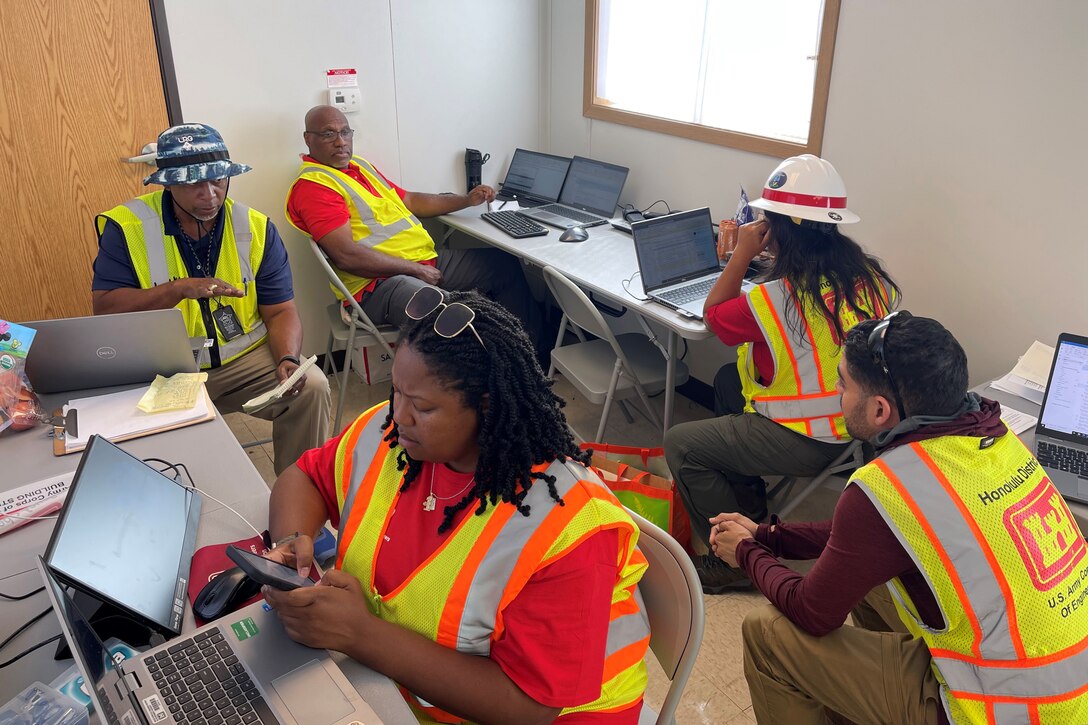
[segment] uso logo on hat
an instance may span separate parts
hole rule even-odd
[[[783,187],[787,180],[787,176],[785,172],[779,171],[778,173],[774,174],[768,182],[767,186],[772,189],[777,189]]]

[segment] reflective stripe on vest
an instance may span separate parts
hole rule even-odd
[[[1088,675],[1088,612],[1075,610],[1063,615],[1059,602],[1088,584],[1088,557],[1082,536],[1062,499],[1033,457],[1016,437],[1008,433],[983,450],[977,438],[950,436],[898,447],[858,471],[852,479],[865,491],[923,575],[940,608],[946,627],[940,631],[925,626],[898,579],[888,583],[901,618],[911,631],[925,639],[953,716],[960,700],[984,702],[994,710],[996,722],[1024,722],[1024,707],[1071,707],[1088,714],[1088,695],[1083,693]],[[1032,561],[1048,562],[1056,567],[1047,579],[1040,579]]]
[[[818,310],[812,309],[805,313],[791,297],[791,287],[783,278],[760,285],[747,295],[747,301],[772,356],[774,369],[767,386],[759,385],[753,355],[746,344],[737,352],[747,409],[765,416],[790,429],[812,438],[829,442],[841,442],[849,439],[841,411],[839,396],[835,389],[837,366],[842,354],[841,346],[834,336],[833,328]],[[885,296],[873,304],[870,289],[864,288],[858,292],[864,315],[881,316],[887,308],[888,290],[881,279],[873,287]],[[840,322],[847,331],[863,318],[851,310],[840,309]],[[802,338],[798,339],[787,323],[788,314],[794,314],[803,327]],[[865,309],[866,302],[877,310]]]

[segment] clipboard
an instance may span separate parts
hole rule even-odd
[[[97,434],[113,442],[119,442],[180,428],[212,420],[216,417],[216,410],[205,387],[201,387],[202,397],[193,409],[149,414],[138,410],[136,404],[146,391],[147,386],[105,395],[70,401],[66,414],[62,408],[55,411],[53,422],[53,452],[56,457],[85,450],[90,435]]]

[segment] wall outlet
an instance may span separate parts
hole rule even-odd
[[[333,88],[328,90],[329,98],[329,104],[333,106],[344,113],[358,112],[361,108],[361,94],[359,88]]]

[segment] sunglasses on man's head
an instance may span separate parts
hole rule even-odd
[[[887,315],[872,328],[867,340],[867,346],[874,362],[879,365],[887,378],[895,399],[899,415],[901,420],[906,419],[905,410],[896,384],[889,367],[885,354],[885,341],[893,320],[897,318],[904,320],[912,316],[907,310],[896,310]]]
[[[445,295],[441,290],[432,286],[425,286],[417,290],[410,299],[405,308],[405,315],[414,320],[420,320],[440,308],[444,308],[434,320],[434,329],[437,334],[448,339],[454,338],[467,328],[471,331],[481,345],[486,349],[486,346],[472,324],[476,313],[467,306],[458,302],[450,304],[444,303]]]

